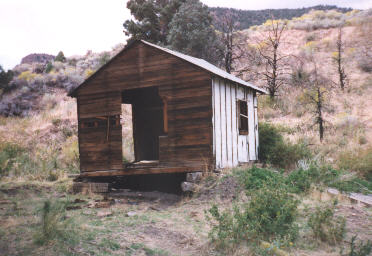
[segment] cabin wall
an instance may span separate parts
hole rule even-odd
[[[257,108],[253,107],[257,104],[257,97],[253,90],[219,78],[214,78],[212,83],[213,115],[213,152],[215,159],[215,164],[216,168],[224,168],[237,166],[237,165],[258,159],[258,136],[257,113]],[[248,135],[239,135],[238,118],[238,100],[243,100],[247,101],[248,113]]]
[[[120,122],[117,121],[121,113],[121,95],[112,91],[111,93],[104,93],[86,96],[87,95],[77,96],[78,116],[78,131],[79,141],[80,167],[81,171],[89,171],[106,170],[122,168],[122,146],[121,127]],[[87,123],[93,126],[88,128]]]
[[[209,73],[187,62],[153,47],[139,43],[114,58],[107,66],[100,70],[85,84],[77,90],[79,121],[85,118],[103,115],[112,115],[121,114],[122,92],[130,89],[150,87],[157,87],[160,98],[166,102],[168,125],[168,133],[159,137],[159,163],[164,166],[188,166],[204,168],[212,164],[213,160],[212,143],[212,88],[211,77]],[[124,167],[118,161],[122,153],[121,145],[122,141],[121,134],[111,140],[109,144],[102,140],[103,131],[99,134],[85,135],[83,131],[79,128],[79,137],[81,164],[81,171],[120,169]],[[94,148],[96,144],[100,145],[100,151]],[[115,155],[114,160],[109,159],[109,155]]]

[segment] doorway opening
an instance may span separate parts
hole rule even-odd
[[[134,162],[149,161],[153,162],[159,160],[159,136],[165,135],[164,134],[163,102],[158,93],[158,88],[154,87],[147,88],[131,89],[123,91],[122,96],[122,109],[123,145],[130,145],[129,133],[130,125],[125,123],[132,122],[132,132],[133,158]],[[123,155],[127,155],[128,149],[123,149]],[[130,111],[132,118],[124,117],[129,114]]]

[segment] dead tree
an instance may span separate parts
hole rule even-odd
[[[237,23],[234,18],[232,12],[227,12],[224,16],[220,18],[221,26],[221,40],[222,44],[223,52],[224,65],[226,72],[231,73],[235,71],[235,62],[242,58],[244,51],[241,50],[242,45],[239,41],[239,36],[243,36],[238,34],[237,29]]]
[[[339,84],[342,91],[344,90],[346,82],[347,74],[346,76],[345,70],[343,64],[343,57],[344,43],[342,39],[342,29],[343,28],[339,27],[338,37],[336,43],[337,51],[334,57],[334,59],[337,65],[337,68],[339,80]]]
[[[262,39],[257,48],[259,54],[263,61],[265,66],[263,71],[259,72],[261,77],[266,83],[266,89],[268,90],[271,100],[276,96],[279,89],[286,81],[285,76],[287,69],[286,61],[289,56],[285,55],[280,52],[280,48],[283,42],[283,33],[287,27],[287,23],[275,20],[271,20],[271,23],[267,33],[267,35],[263,35],[264,38]]]
[[[324,113],[329,110],[329,104],[327,100],[328,90],[329,86],[332,84],[330,80],[319,73],[317,65],[317,61],[312,53],[307,60],[309,65],[311,65],[311,71],[308,78],[306,82],[308,87],[304,90],[305,104],[309,105],[312,113],[314,117],[314,125],[318,126],[319,139],[322,141],[324,137],[325,127],[325,123],[326,121],[324,117]]]

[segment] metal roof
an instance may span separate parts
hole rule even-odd
[[[253,85],[231,74],[202,59],[183,54],[179,52],[173,51],[148,42],[143,40],[141,40],[141,42],[148,45],[156,48],[178,57],[204,69],[218,76],[237,83],[246,86],[262,93],[267,94],[267,91],[263,89]]]

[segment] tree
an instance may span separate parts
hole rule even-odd
[[[63,52],[61,50],[55,58],[54,61],[65,62],[66,62],[66,59]]]
[[[168,45],[173,49],[195,57],[202,58],[215,63],[218,58],[218,42],[215,30],[212,26],[212,18],[210,15],[208,7],[204,5],[198,0],[187,0],[179,9],[179,10],[174,16],[169,25],[169,33],[167,37]]]
[[[311,69],[305,82],[307,86],[304,90],[304,103],[309,106],[313,115],[314,119],[314,125],[318,126],[319,139],[322,141],[324,137],[325,126],[325,122],[324,113],[329,110],[329,99],[328,86],[333,83],[327,78],[320,73],[318,69],[318,64],[315,55],[314,48],[310,49],[305,58],[306,63],[307,62]]]
[[[243,37],[243,35],[239,35],[237,31],[239,24],[235,21],[236,19],[231,11],[227,11],[222,17],[214,18],[218,20],[218,25],[221,29],[220,35],[221,39],[221,43],[223,51],[222,53],[223,57],[224,66],[227,73],[231,73],[236,70],[236,61],[243,57],[245,52],[243,48],[244,43],[240,42],[239,37]]]
[[[173,18],[174,14],[178,12],[178,10],[185,0],[131,0],[127,2],[127,6],[135,20],[126,20],[123,25],[125,34],[130,37],[128,41],[143,39],[152,43],[166,45],[168,40],[166,40],[169,30],[169,24]]]
[[[12,70],[5,71],[1,65],[0,66],[0,90],[4,90],[2,91],[5,92],[9,90],[9,84],[13,78],[14,74]],[[1,91],[0,94],[1,96]]]
[[[343,63],[344,61],[343,57],[344,47],[344,43],[342,39],[342,27],[339,27],[338,35],[336,43],[337,50],[334,55],[334,61],[335,61],[337,65],[337,69],[339,80],[339,84],[342,91],[343,91],[346,83],[346,80],[347,76],[345,72]]]
[[[274,99],[280,87],[285,83],[286,79],[285,75],[287,71],[288,67],[286,61],[289,56],[281,53],[280,48],[283,42],[283,33],[287,27],[287,22],[278,20],[268,20],[268,29],[266,35],[262,35],[263,39],[258,44],[257,51],[263,62],[264,66],[264,70],[259,72],[259,77],[266,82],[266,88],[269,92],[270,99]]]

